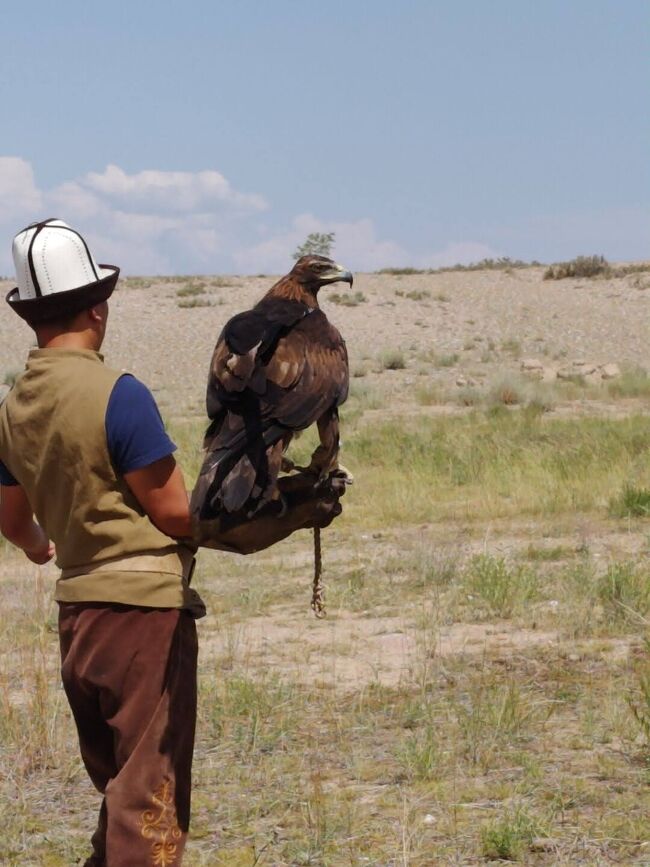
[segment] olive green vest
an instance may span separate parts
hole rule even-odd
[[[107,369],[100,354],[89,350],[37,349],[29,353],[27,366],[0,407],[0,458],[26,493],[38,521],[55,545],[57,565],[62,569],[55,598],[63,602],[109,602],[156,607],[195,608],[201,605],[198,595],[187,586],[193,557],[190,551],[157,529],[112,465],[106,437],[105,418],[110,394],[121,373]]]

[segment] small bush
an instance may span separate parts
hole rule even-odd
[[[553,264],[548,267],[544,274],[543,280],[558,280],[568,278],[592,278],[598,276],[607,276],[611,274],[611,270],[608,262],[603,256],[594,255],[590,256],[579,256],[572,260]]]
[[[465,577],[465,585],[470,592],[485,601],[492,615],[508,618],[519,605],[530,600],[536,593],[536,576],[524,565],[509,565],[504,558],[485,554],[473,557],[469,564]]]
[[[607,383],[607,391],[610,396],[619,398],[630,397],[650,397],[650,376],[646,370],[639,366],[633,367],[625,368],[619,378],[611,380]]]
[[[550,547],[542,547],[534,545],[530,543],[523,556],[530,561],[539,562],[555,562],[563,560],[575,554],[575,550],[561,545]]]
[[[518,377],[504,375],[495,380],[488,390],[487,399],[488,405],[501,405],[510,406],[525,403],[526,399],[526,384]]]
[[[383,402],[379,392],[368,383],[356,381],[350,384],[349,397],[348,403],[345,405],[349,411],[351,407],[350,404],[356,403],[359,409],[364,410],[376,409],[382,406]]]
[[[149,278],[137,277],[129,277],[124,279],[120,280],[120,286],[127,289],[145,289],[150,287],[153,281]]]
[[[202,294],[204,294],[206,290],[205,284],[201,282],[202,283],[187,284],[186,286],[179,288],[176,292],[177,297],[190,297]]]
[[[650,753],[650,666],[646,660],[645,664],[637,674],[637,688],[629,693],[627,701],[633,717],[641,731],[644,741],[644,748],[646,752]],[[646,639],[645,644],[646,655],[650,655],[650,639]]]
[[[621,277],[633,274],[645,273],[650,271],[650,262],[642,262],[638,263],[633,263],[616,267],[614,270],[614,276]]]
[[[328,299],[335,304],[345,306],[356,306],[361,303],[365,303],[367,299],[361,291],[355,291],[357,292],[347,294],[333,293],[328,296]]]
[[[411,267],[406,267],[402,268],[384,268],[375,273],[396,276],[401,276],[431,273],[426,270],[419,269]]]
[[[613,563],[598,581],[598,595],[605,609],[613,619],[631,619],[634,623],[644,618],[650,609],[650,576],[648,570],[628,562]]]
[[[421,781],[430,780],[435,776],[440,764],[440,742],[438,728],[428,724],[424,731],[410,735],[398,753],[398,757],[405,769],[410,779]]]
[[[416,391],[416,399],[418,403],[423,406],[440,405],[447,403],[447,395],[440,385],[436,384],[430,384],[425,386],[419,387]]]
[[[448,354],[438,355],[434,356],[434,366],[441,368],[447,368],[455,366],[458,362],[460,358],[458,353],[452,353]]]
[[[479,389],[474,386],[467,385],[460,388],[457,394],[457,400],[460,405],[466,407],[474,407],[479,405],[483,399],[483,394],[480,389]]]
[[[177,306],[180,308],[193,308],[208,307],[213,306],[212,302],[207,299],[194,297],[183,300],[177,302]]]
[[[382,274],[387,274],[396,276],[407,275],[442,273],[460,271],[498,270],[505,271],[533,267],[539,267],[542,263],[536,260],[529,262],[517,259],[512,259],[508,257],[500,257],[496,258],[488,258],[468,264],[457,264],[450,266],[443,266],[438,268],[418,269],[413,267],[391,268],[384,268],[375,273]]]
[[[481,838],[482,852],[485,858],[512,861],[518,860],[524,855],[524,851],[539,833],[538,823],[521,810],[517,810],[514,814],[508,815],[499,821],[484,825],[481,829]]]
[[[621,493],[610,501],[610,514],[615,517],[650,517],[650,489],[630,485],[626,485]]]
[[[515,357],[519,357],[521,353],[521,344],[519,340],[513,339],[508,339],[503,341],[501,345],[502,350],[511,354]]]
[[[499,257],[495,259],[488,258],[464,265],[462,264],[457,264],[453,266],[443,267],[436,269],[438,272],[461,271],[496,270],[508,271],[514,269],[519,269],[540,266],[541,263],[535,260],[528,262],[507,257]]]
[[[387,350],[383,352],[378,356],[378,360],[381,370],[400,370],[406,368],[406,362],[404,354],[401,350],[393,349],[395,350]]]
[[[314,232],[309,234],[303,244],[298,246],[292,255],[296,261],[305,255],[318,255],[326,257],[330,257],[335,240],[335,232],[323,233]]]

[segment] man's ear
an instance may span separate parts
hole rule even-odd
[[[87,313],[92,322],[96,323],[100,323],[105,321],[107,311],[105,302],[104,302],[88,309]]]

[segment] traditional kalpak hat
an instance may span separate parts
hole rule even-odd
[[[75,315],[108,299],[116,285],[120,269],[114,266],[96,263],[83,237],[63,221],[55,218],[31,224],[15,236],[12,249],[18,286],[9,292],[6,299],[12,309],[22,318],[32,325]]]

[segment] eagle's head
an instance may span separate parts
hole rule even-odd
[[[322,286],[337,282],[347,282],[351,287],[353,283],[353,276],[351,272],[327,257],[316,255],[305,255],[298,259],[289,275],[299,282],[306,290],[311,292],[315,295]]]

